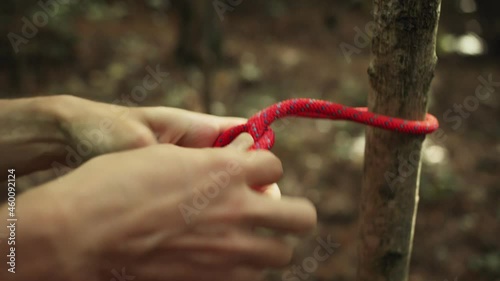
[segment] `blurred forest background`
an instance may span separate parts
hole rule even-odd
[[[214,0],[150,0],[146,1],[92,0],[58,0],[52,7],[41,5],[35,1],[1,0],[0,9],[0,98],[42,95],[70,94],[95,100],[125,104],[135,86],[141,85],[149,67],[168,72],[169,77],[139,101],[131,100],[138,105],[163,105],[222,115],[250,116],[260,109],[280,100],[295,97],[319,98],[354,106],[365,106],[369,86],[366,72],[370,59],[370,47],[365,30],[371,20],[371,2],[355,0],[251,0],[232,1]],[[429,111],[438,117],[445,132],[445,138],[429,137],[424,144],[420,197],[410,275],[411,281],[448,280],[500,280],[500,188],[500,97],[500,16],[500,2],[488,0],[443,0],[437,48],[439,60],[432,87]],[[285,175],[280,184],[284,194],[309,197],[317,206],[320,223],[316,232],[302,241],[291,265],[301,265],[317,245],[316,238],[329,236],[340,245],[329,259],[319,263],[319,268],[300,280],[355,280],[356,270],[357,225],[364,147],[364,128],[357,124],[319,120],[291,119],[276,124],[277,143],[273,151],[283,160]],[[461,115],[454,108],[474,99],[476,88],[481,84],[479,76],[495,81],[494,94],[479,101],[479,105]],[[24,185],[35,185],[41,179],[35,175],[24,180]],[[283,280],[283,272],[272,272],[267,280]],[[340,46],[349,46],[350,54]],[[37,32],[26,26],[32,24]]]

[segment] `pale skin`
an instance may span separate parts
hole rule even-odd
[[[316,225],[316,211],[307,199],[280,197],[276,183],[283,173],[279,159],[269,151],[247,151],[253,142],[249,135],[242,135],[226,148],[210,148],[217,136],[225,129],[245,121],[237,118],[223,118],[164,107],[142,108],[127,108],[89,101],[69,96],[48,97],[0,101],[0,142],[0,169],[4,172],[15,167],[17,176],[49,168],[54,161],[64,163],[68,146],[77,150],[82,138],[90,141],[91,147],[82,164],[70,173],[16,197],[16,274],[6,271],[6,254],[10,250],[5,239],[0,239],[0,251],[3,255],[0,276],[1,280],[137,280],[236,280],[259,280],[266,269],[283,267],[291,260],[293,247],[284,237],[307,233]],[[228,171],[228,180],[214,192],[211,175]],[[211,194],[209,203],[199,207],[193,200],[198,193]],[[112,119],[113,129],[99,132],[100,121]],[[180,210],[180,205],[196,207],[196,213],[189,213],[189,220]],[[5,204],[0,207],[0,221],[6,222],[8,212]],[[274,235],[263,235],[254,228],[269,228]],[[268,186],[264,194],[251,190],[256,186]]]

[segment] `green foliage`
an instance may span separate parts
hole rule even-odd
[[[469,260],[469,267],[474,270],[480,272],[485,275],[496,276],[496,277],[500,276],[500,252],[494,252],[488,253],[483,255],[474,257]]]

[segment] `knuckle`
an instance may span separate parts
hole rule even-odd
[[[207,148],[203,150],[207,153],[204,153],[203,162],[207,168],[209,170],[214,172],[218,171],[227,170],[231,172],[241,166],[241,162],[237,156],[233,153],[228,153],[228,151],[224,149],[216,148]]]
[[[133,137],[131,143],[131,148],[139,148],[147,146],[149,146],[156,143],[156,139],[154,135],[148,130],[137,130],[137,131]]]
[[[247,222],[251,224],[256,224],[273,215],[260,208],[256,207],[252,201],[250,200],[244,200],[246,201],[242,201],[238,208],[239,208],[239,215],[241,220]]]
[[[228,188],[226,193],[223,197],[224,201],[224,212],[221,217],[224,222],[231,223],[239,223],[245,221],[248,215],[247,210],[244,206],[246,205],[247,201],[244,190],[244,186],[235,185]]]
[[[280,179],[283,175],[283,168],[281,160],[273,154],[269,152],[269,160],[268,160],[266,165],[269,170],[270,177],[276,180],[276,181]]]

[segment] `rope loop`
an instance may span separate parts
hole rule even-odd
[[[344,105],[326,101],[313,99],[299,98],[281,101],[262,110],[250,118],[246,124],[239,125],[229,129],[222,133],[214,143],[214,147],[222,147],[230,143],[240,134],[244,132],[248,133],[254,138],[254,144],[250,149],[271,149],[275,141],[275,136],[273,131],[270,127],[273,122],[279,119],[292,116],[310,118],[338,120],[347,120],[387,130],[408,134],[419,135],[430,134],[439,128],[438,120],[432,114],[427,114],[425,120],[421,121],[415,120],[407,120],[373,113],[368,111],[366,107],[349,107]]]

